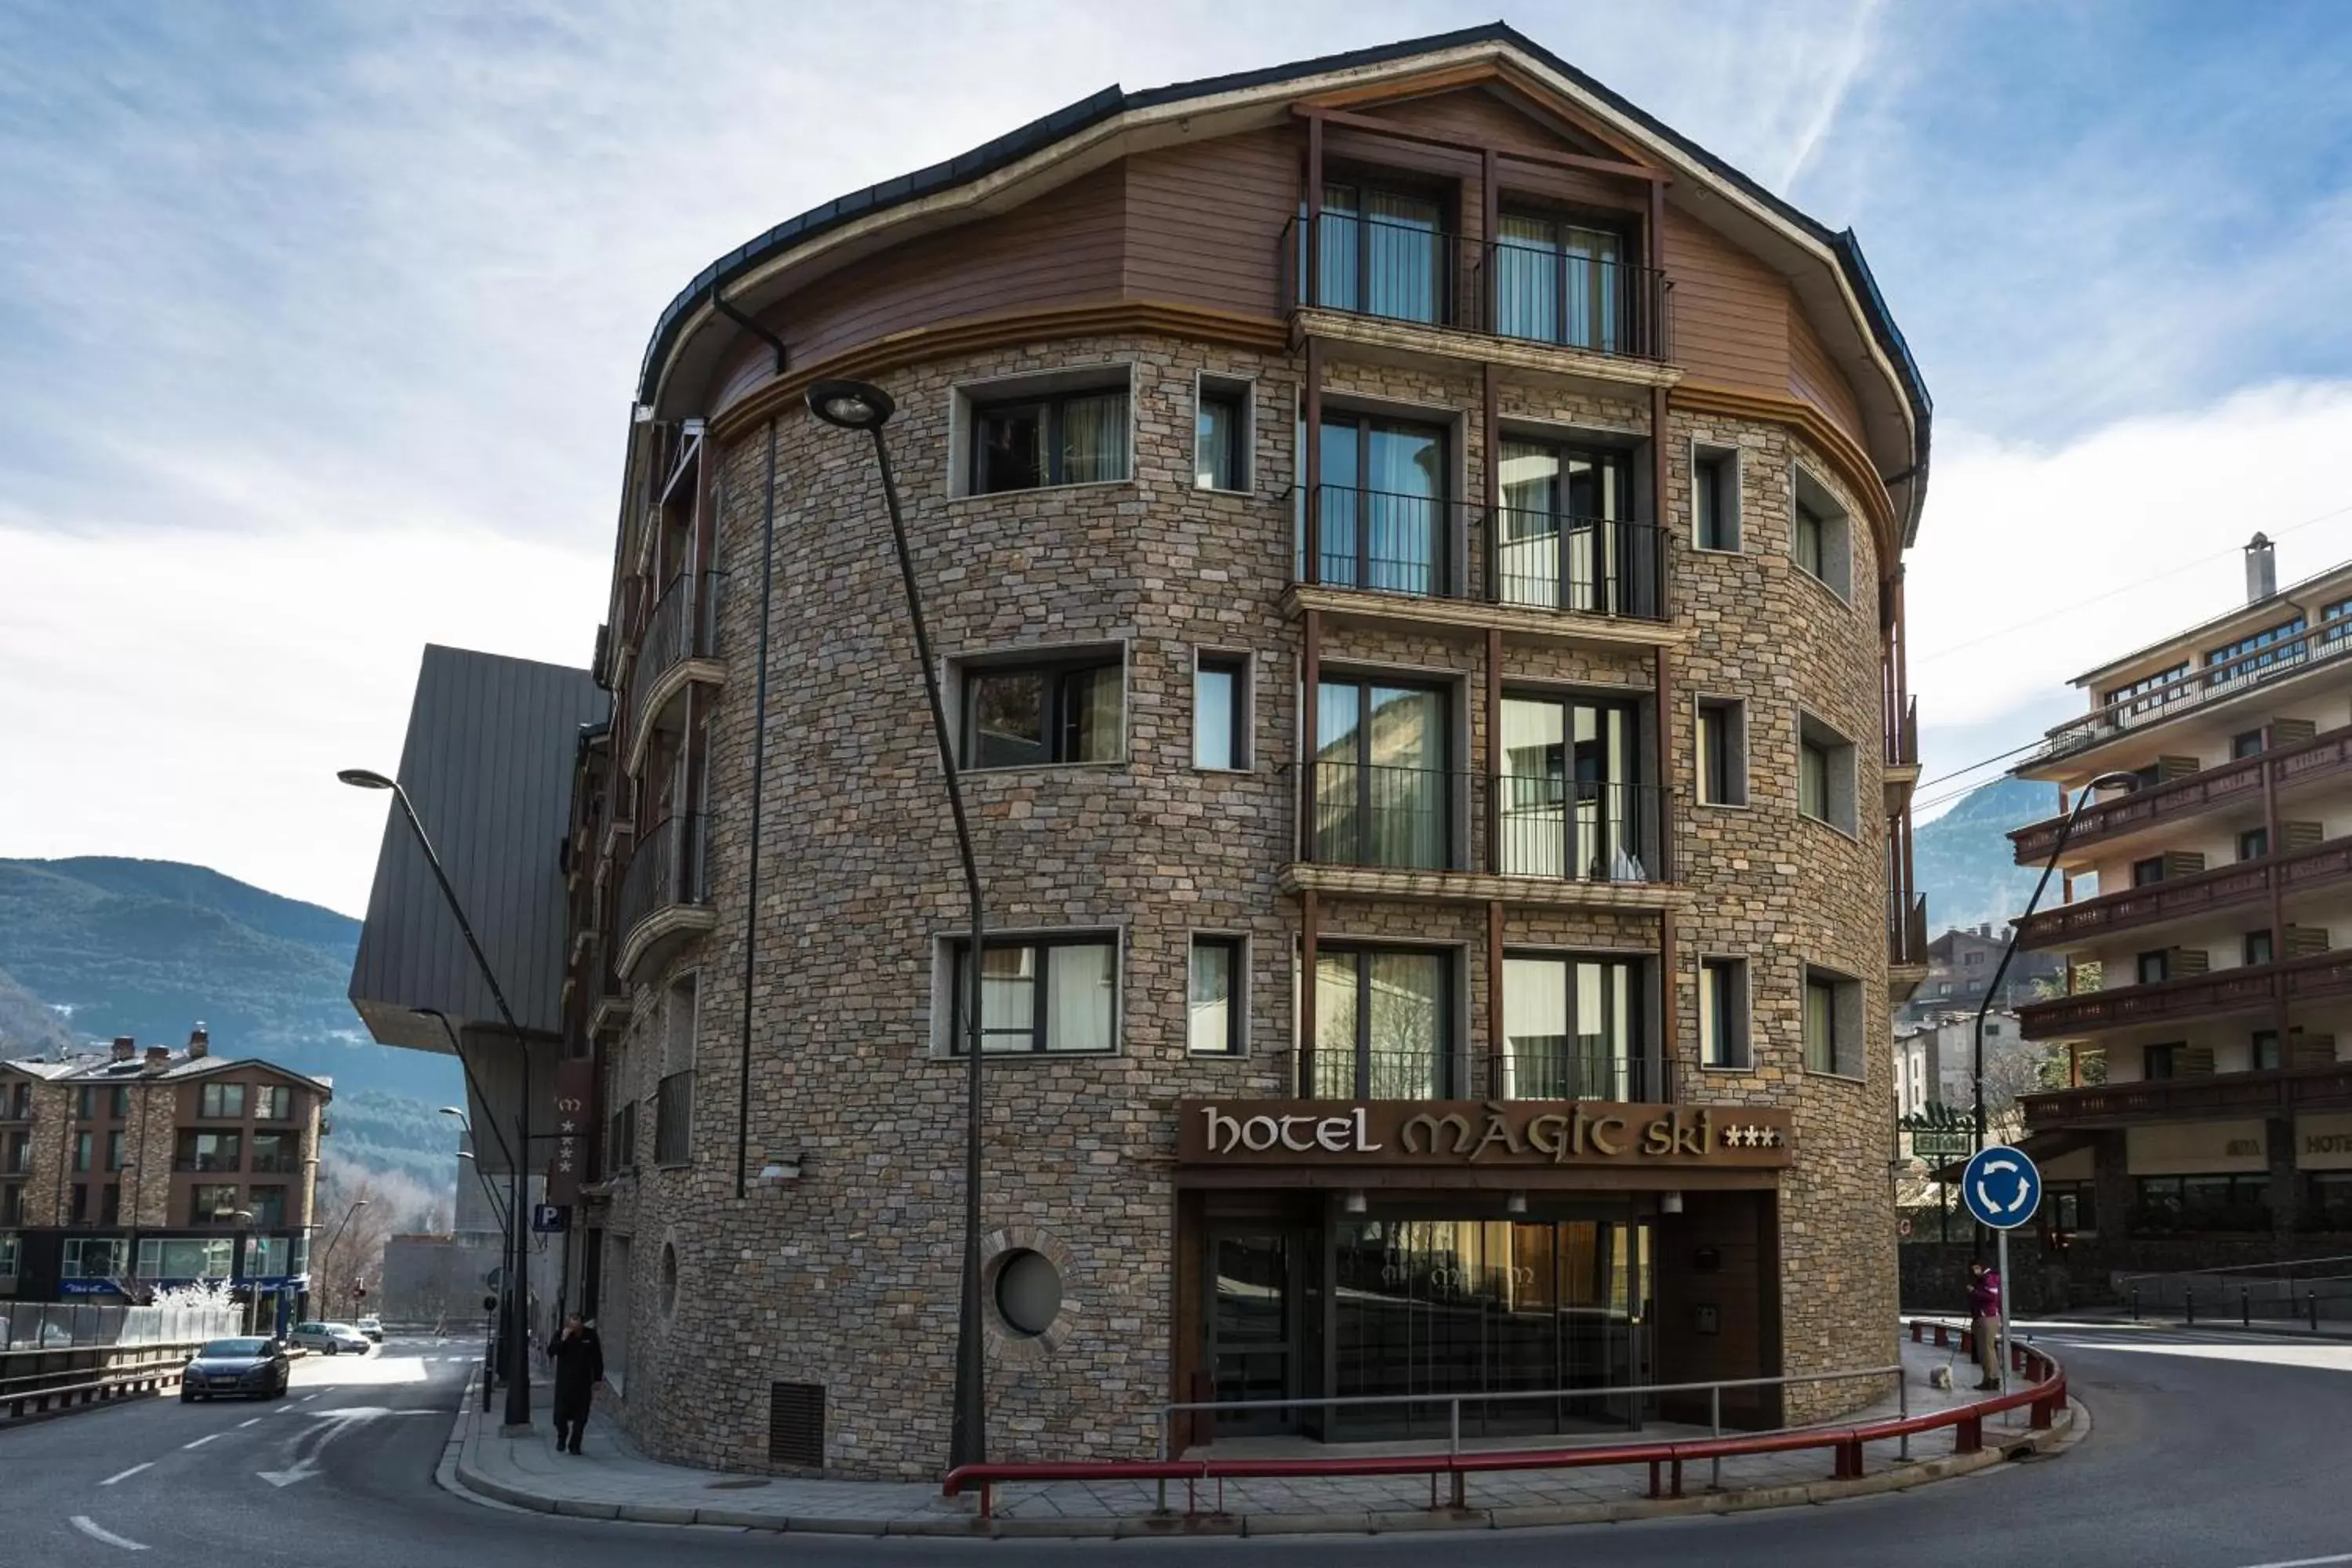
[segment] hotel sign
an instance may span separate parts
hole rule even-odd
[[[1780,1168],[1792,1163],[1790,1121],[1786,1109],[1550,1100],[1181,1100],[1178,1162],[1189,1165],[1585,1166]]]

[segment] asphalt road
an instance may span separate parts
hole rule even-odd
[[[148,1402],[0,1430],[0,1568],[125,1568],[126,1560],[215,1563],[237,1568],[487,1568],[561,1562],[568,1568],[885,1564],[1129,1560],[1339,1567],[1386,1563],[1634,1565],[1706,1563],[1984,1568],[2047,1563],[2076,1568],[2301,1568],[2352,1563],[2352,1344],[2308,1344],[2221,1331],[2067,1329],[2050,1332],[2093,1415],[2093,1435],[2059,1457],[2009,1465],[1911,1492],[1734,1517],[1545,1531],[1287,1540],[1095,1542],[875,1541],[576,1521],[491,1508],[440,1491],[434,1479],[470,1353],[464,1342],[394,1341],[372,1356],[298,1362],[289,1399],[262,1405]]]

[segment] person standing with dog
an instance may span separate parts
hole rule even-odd
[[[1980,1371],[1978,1391],[1991,1391],[2000,1388],[2000,1341],[2004,1326],[2001,1317],[2001,1284],[2000,1272],[1981,1258],[1971,1261],[1970,1308],[1973,1320],[1973,1345]]]

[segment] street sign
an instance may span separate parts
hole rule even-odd
[[[2034,1216],[2042,1194],[2042,1180],[2032,1160],[2012,1147],[1996,1146],[1981,1150],[1969,1162],[1961,1180],[1962,1198],[1971,1216],[1994,1230],[2006,1231],[2026,1224]]]
[[[500,1289],[503,1277],[503,1267],[495,1267],[485,1272],[484,1280],[486,1287],[494,1291]]]
[[[1938,1102],[1932,1103],[1900,1120],[1899,1127],[1909,1139],[1912,1157],[1930,1162],[1963,1158],[1970,1154],[1975,1146],[1973,1118]]]
[[[569,1227],[570,1206],[565,1205],[549,1203],[533,1205],[531,1223],[533,1233],[551,1234],[566,1232]]]

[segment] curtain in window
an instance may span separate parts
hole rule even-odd
[[[1031,947],[990,947],[984,952],[982,973],[982,1051],[1029,1049],[1034,1039],[1037,949]],[[960,1029],[967,981],[960,984],[956,1005]],[[954,1048],[961,1050],[966,1043],[960,1037]]]
[[[1435,202],[1375,190],[1368,197],[1365,249],[1366,312],[1373,315],[1412,321],[1433,323],[1441,319],[1442,237],[1437,232],[1441,212]]]
[[[1353,186],[1325,184],[1318,248],[1319,273],[1315,302],[1330,309],[1353,311],[1361,308],[1360,253],[1362,234],[1361,220]]]
[[[1828,760],[1826,752],[1820,747],[1810,742],[1802,742],[1800,751],[1800,806],[1801,814],[1826,821],[1829,814],[1828,793]]]
[[[1559,526],[1561,509],[1561,464],[1558,452],[1549,447],[1527,442],[1506,441],[1501,448],[1502,511],[1498,531],[1500,595],[1506,603],[1549,608],[1558,607],[1560,602]]]
[[[1560,703],[1505,699],[1501,717],[1506,773],[1500,781],[1502,820],[1502,872],[1511,875],[1561,876],[1567,871],[1566,711]]]
[[[1121,668],[1113,666],[1074,672],[1067,679],[1064,696],[1066,723],[1071,728],[1063,760],[1075,763],[1118,762],[1122,740],[1123,680]]]
[[[1071,397],[1062,405],[1064,450],[1061,482],[1070,484],[1118,480],[1128,478],[1127,429],[1127,394],[1124,390]]]
[[[1366,493],[1361,497],[1367,542],[1365,586],[1380,591],[1427,596],[1437,589],[1443,533],[1444,442],[1433,432],[1375,426],[1369,432]]]
[[[1615,235],[1567,226],[1562,235],[1561,252],[1566,305],[1565,330],[1560,342],[1612,353],[1621,349],[1619,245]]]
[[[1234,949],[1221,942],[1195,942],[1191,949],[1189,970],[1189,1049],[1200,1053],[1223,1053],[1232,1047],[1231,1009],[1233,1000]]]
[[[1375,1099],[1440,1099],[1446,1077],[1444,1059],[1444,959],[1434,954],[1373,951],[1360,955],[1367,967],[1367,1022],[1370,1056],[1364,1096]]]
[[[1107,1051],[1112,1048],[1115,1009],[1115,952],[1109,943],[1055,946],[1045,951],[1048,985],[1045,1049],[1055,1051]]]
[[[1829,1072],[1835,1068],[1835,990],[1828,984],[1808,980],[1804,989],[1803,1038],[1804,1064],[1809,1071]]]
[[[1239,468],[1235,461],[1239,418],[1238,404],[1224,397],[1203,395],[1200,398],[1196,425],[1196,488],[1239,489]]]
[[[1560,1099],[1572,1097],[1570,1065],[1569,963],[1559,959],[1506,959],[1504,1004],[1507,1052],[1504,1067],[1504,1094],[1511,1099]]]
[[[1549,342],[1557,341],[1561,300],[1560,266],[1552,223],[1546,219],[1506,214],[1501,218],[1495,252],[1496,331],[1498,335]]]
[[[1317,1026],[1312,1082],[1301,1085],[1302,1091],[1311,1097],[1343,1098],[1360,1092],[1357,1067],[1359,955],[1353,952],[1320,952],[1317,966]]]
[[[1381,866],[1442,868],[1447,837],[1443,698],[1439,693],[1423,689],[1375,687],[1370,689],[1370,721],[1363,738],[1363,753],[1370,763],[1366,795],[1369,863]]]

